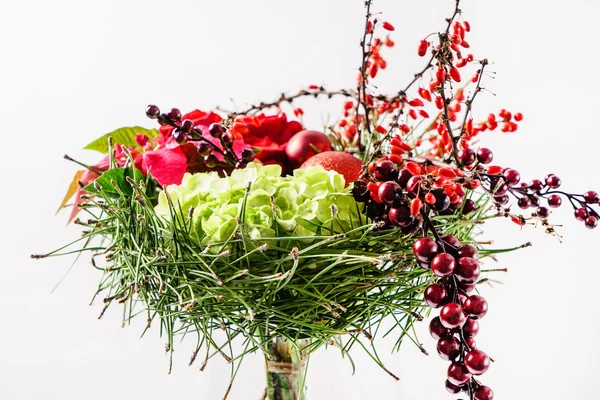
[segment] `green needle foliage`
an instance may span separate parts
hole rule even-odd
[[[434,281],[433,273],[418,266],[412,252],[413,237],[421,232],[403,233],[398,229],[382,230],[379,225],[367,222],[346,232],[324,235],[324,226],[319,236],[291,237],[287,236],[250,238],[244,222],[244,205],[238,217],[233,234],[224,242],[205,245],[195,232],[192,209],[184,213],[179,204],[168,200],[170,218],[156,213],[158,190],[154,182],[131,167],[111,169],[86,189],[90,193],[82,209],[89,214],[88,231],[74,244],[84,242],[83,246],[73,251],[60,250],[49,255],[91,252],[94,266],[103,271],[97,294],[103,293],[105,309],[116,302],[124,307],[124,324],[139,313],[147,317],[147,329],[157,318],[168,343],[167,350],[172,352],[176,335],[197,335],[197,348],[192,358],[204,353],[204,362],[218,353],[232,364],[232,380],[245,354],[260,351],[270,358],[269,344],[276,338],[303,345],[302,351],[308,354],[324,345],[335,345],[348,358],[356,345],[367,352],[379,366],[385,369],[375,350],[377,339],[389,335],[397,337],[395,351],[406,337],[424,351],[414,333],[413,324],[430,312],[422,297],[423,290]],[[463,243],[472,243],[480,225],[486,218],[482,196],[478,210],[465,216],[461,212],[433,219],[437,232],[453,234]],[[230,344],[237,338],[244,343],[239,352]],[[217,342],[218,333],[225,332],[226,341]],[[481,249],[482,256],[494,254],[495,250]],[[393,322],[390,330],[388,324],[382,325],[384,320]]]

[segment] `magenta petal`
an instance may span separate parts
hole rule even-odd
[[[143,170],[141,171],[145,174],[149,172],[161,185],[180,184],[187,168],[187,159],[180,148],[175,148],[171,149],[162,149],[158,151],[149,151],[142,154],[143,159],[142,166]]]

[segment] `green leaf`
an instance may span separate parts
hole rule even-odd
[[[123,145],[129,147],[139,147],[135,139],[135,134],[144,134],[150,139],[159,135],[159,131],[155,129],[148,129],[138,126],[133,127],[123,127],[104,135],[85,146],[84,149],[89,150],[95,150],[104,154],[108,154],[108,138],[112,136],[113,143]]]
[[[146,178],[141,171],[135,168],[114,168],[104,172],[95,182],[94,182],[87,185],[84,189],[86,191],[93,194],[98,194],[102,192],[107,195],[118,196],[122,193],[126,195],[133,195],[133,189],[131,185],[125,178],[130,177],[134,179],[135,182],[146,181]]]
[[[83,175],[84,171],[80,170],[81,171],[77,171],[71,182],[66,194],[65,195],[57,211],[57,213],[62,209],[73,196],[77,191],[79,187],[79,181]]]

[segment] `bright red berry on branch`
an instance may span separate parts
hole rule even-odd
[[[395,29],[393,25],[388,22],[384,22],[382,26],[385,30],[392,31],[396,30]]]
[[[421,40],[418,47],[418,55],[421,57],[425,56],[427,52],[427,50],[429,46],[429,42],[425,40]]]

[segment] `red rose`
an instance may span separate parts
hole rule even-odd
[[[296,121],[288,121],[287,116],[283,113],[279,113],[278,115],[268,116],[261,114],[254,116],[248,116],[240,118],[239,121],[243,122],[247,127],[247,132],[243,132],[243,139],[245,143],[261,151],[255,157],[264,164],[278,164],[282,166],[284,175],[286,171],[287,159],[285,149],[290,138],[297,133],[304,129],[300,123]]]

